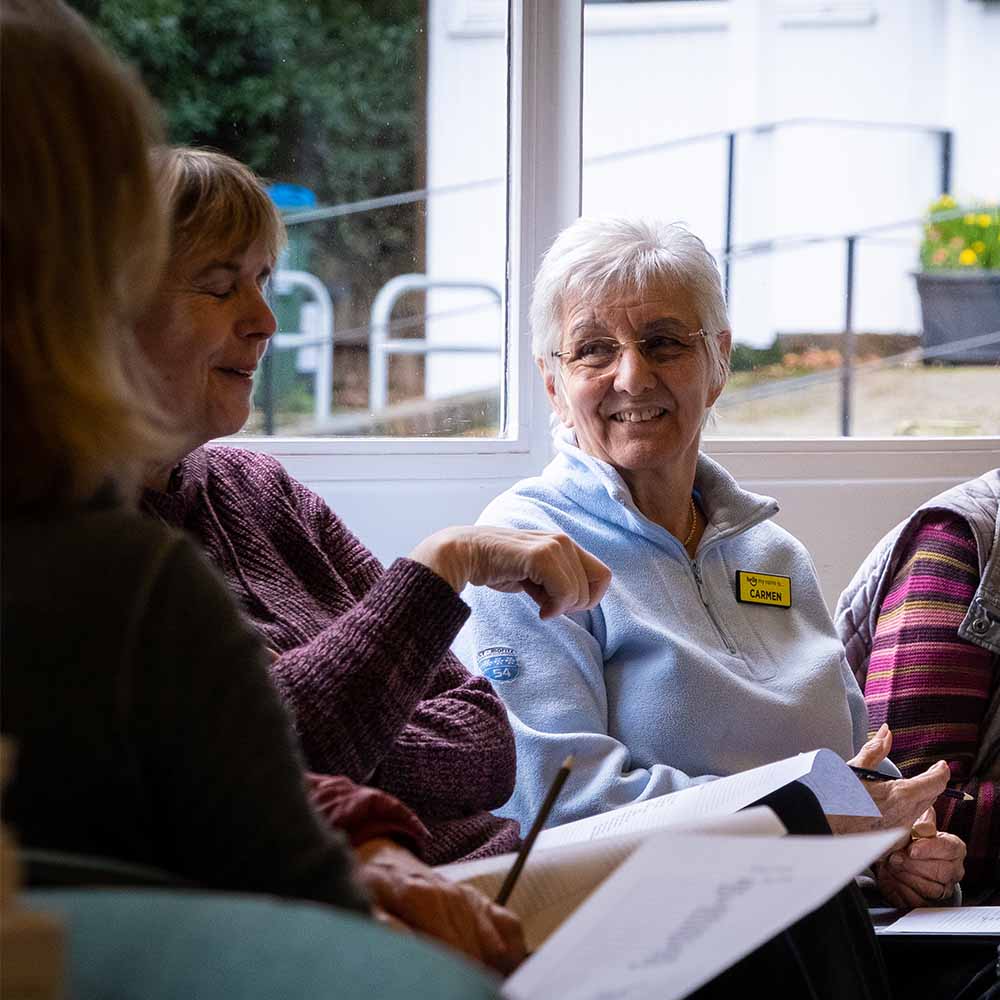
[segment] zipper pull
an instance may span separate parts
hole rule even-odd
[[[703,581],[699,566],[696,561],[691,560],[691,567],[699,597],[707,610],[708,604],[704,591]]]

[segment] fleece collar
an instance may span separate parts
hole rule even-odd
[[[668,541],[672,547],[681,544],[666,529],[646,518],[636,506],[626,481],[613,466],[582,451],[578,446],[573,430],[559,425],[553,436],[557,455],[542,474],[549,484],[592,515],[662,544]],[[724,468],[700,451],[696,468],[694,490],[708,523],[698,549],[743,532],[774,516],[780,509],[775,499],[743,490]]]

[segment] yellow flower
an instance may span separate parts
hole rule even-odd
[[[985,249],[985,243],[980,240],[972,242],[971,246],[972,250],[977,254],[983,253]]]
[[[955,201],[948,193],[941,196],[938,204],[943,208],[951,208],[955,206]]]
[[[983,213],[979,215],[977,220],[979,227],[984,228],[988,228],[991,223],[991,218],[989,214]]]
[[[959,256],[959,261],[961,265],[967,266],[975,264],[977,261],[977,254],[972,250],[967,248],[963,250]]]
[[[963,218],[963,222],[967,225],[975,225],[977,220],[975,213],[966,213]]]

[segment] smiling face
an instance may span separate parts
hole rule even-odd
[[[248,249],[211,254],[175,265],[157,299],[137,327],[138,340],[160,379],[165,407],[180,421],[180,429],[191,450],[210,440],[237,432],[249,418],[253,374],[277,325],[263,293],[274,263],[271,253],[264,243],[253,243]]]
[[[628,481],[634,474],[661,473],[674,466],[695,464],[704,414],[722,392],[701,335],[693,335],[702,327],[691,294],[683,285],[665,279],[642,294],[623,292],[598,302],[570,299],[563,308],[561,351],[579,352],[581,345],[598,338],[611,338],[625,346],[617,364],[598,372],[563,364],[559,377],[543,371],[550,400],[565,425],[574,429],[580,449],[614,466]],[[676,343],[665,363],[653,364],[634,344],[652,336],[670,336]],[[729,331],[721,336],[723,353],[729,353]],[[561,378],[562,392],[555,382]]]

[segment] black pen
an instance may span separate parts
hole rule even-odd
[[[543,828],[555,802],[573,766],[574,758],[572,754],[564,760],[551,785],[536,817],[518,852],[517,856],[502,885],[495,901],[502,906],[506,904],[513,890],[536,838]]]
[[[900,779],[882,772],[852,765],[848,765],[853,772],[860,778],[867,781],[883,781],[898,780]],[[957,789],[946,788],[940,795],[963,801],[973,801],[974,797]]]

